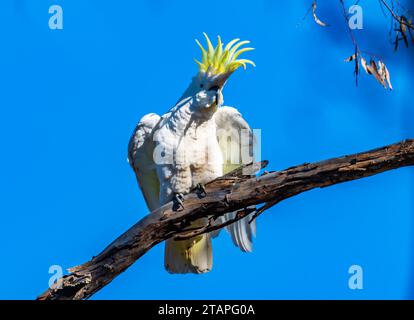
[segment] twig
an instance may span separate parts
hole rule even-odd
[[[407,27],[412,30],[414,30],[414,28],[413,24],[407,23],[408,22],[403,19],[402,20],[401,16],[397,15],[394,11],[385,0],[379,0],[387,9],[391,14],[394,19],[401,24],[406,26]]]

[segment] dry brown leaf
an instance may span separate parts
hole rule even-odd
[[[399,41],[399,37],[397,33],[396,38],[394,44],[394,51],[397,51],[398,49]]]
[[[355,60],[355,70],[354,70],[356,77],[358,76],[360,68],[359,66],[359,62],[357,58]]]
[[[408,23],[408,21],[405,16],[401,16],[400,19],[400,27],[399,31],[406,46],[407,47],[409,46],[407,34],[407,27],[405,23]]]
[[[408,23],[410,27],[408,28],[410,37],[413,45],[414,45],[414,38],[411,28],[414,27],[412,19],[412,16],[409,21],[408,22]]]
[[[370,62],[368,65],[365,59],[361,56],[360,57],[361,65],[364,70],[365,70],[367,74],[372,75],[373,75],[378,82],[386,89],[388,88],[393,91],[392,83],[391,85],[390,75],[388,70],[385,64],[380,60],[379,59],[377,64],[374,59],[371,58]]]
[[[406,33],[407,29],[405,25],[403,23],[401,26],[400,32],[402,36],[402,40],[403,39],[406,46],[407,47],[409,46],[408,39]]]
[[[347,62],[351,62],[354,61],[354,74],[356,79],[356,84],[358,87],[358,78],[360,71],[359,61],[358,59],[359,55],[358,51],[358,47],[356,45],[354,54],[350,56],[343,61]]]
[[[384,86],[384,88],[387,88],[386,84],[382,78],[378,71],[378,68],[376,62],[372,59],[371,58],[370,65],[367,66],[367,68],[370,74],[372,74],[380,84]]]
[[[361,55],[360,59],[361,61],[361,65],[366,72],[367,74],[371,74],[370,73],[368,70],[366,61]]]
[[[350,62],[356,59],[357,55],[355,52],[354,54],[344,60],[346,62]]]
[[[390,90],[394,90],[393,89],[390,79],[390,75],[388,70],[386,66],[382,61],[378,61],[378,71],[383,81],[383,82],[387,84]]]
[[[355,62],[355,67],[354,71],[356,84],[358,87],[358,77],[360,72],[358,71],[360,70],[359,63],[358,59],[356,57]]]
[[[313,2],[312,7],[312,12],[314,20],[318,25],[324,27],[328,26],[329,25],[323,22],[317,17],[316,12],[317,5],[316,2]]]

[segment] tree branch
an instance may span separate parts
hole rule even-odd
[[[384,0],[379,0],[386,8],[389,11],[393,18],[395,20],[401,24],[404,25],[410,29],[414,30],[414,26],[406,21],[392,9],[388,3]]]
[[[253,213],[248,207],[254,205],[263,205],[255,211],[256,216],[283,200],[312,189],[325,187],[340,183],[363,178],[401,167],[414,165],[414,140],[408,140],[392,145],[366,152],[341,157],[315,163],[307,163],[276,172],[267,172],[257,177],[251,177],[251,173],[267,165],[267,162],[249,165],[244,168],[236,170],[207,184],[205,197],[193,192],[184,197],[184,208],[180,211],[174,211],[172,202],[167,204],[145,217],[113,242],[102,252],[91,260],[79,266],[69,269],[71,273],[63,277],[54,285],[37,298],[41,300],[70,299],[83,299],[89,297],[109,283],[118,275],[124,271],[149,250],[157,244],[172,237],[187,238],[195,235],[212,231],[224,227],[225,225],[215,225],[214,221],[225,213],[237,211],[235,219],[229,223],[236,221]],[[190,228],[191,223],[200,218],[206,218],[209,223],[202,227],[196,228]]]

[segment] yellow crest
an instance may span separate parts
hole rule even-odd
[[[241,66],[246,70],[246,63],[255,66],[253,61],[245,59],[237,59],[242,53],[254,50],[254,48],[239,48],[251,42],[249,41],[238,41],[241,39],[235,39],[229,42],[224,48],[220,36],[218,36],[218,43],[215,49],[206,33],[203,34],[207,42],[207,51],[197,39],[196,41],[202,52],[202,61],[194,60],[198,64],[200,72],[205,72],[209,71],[213,74],[227,73],[231,73]]]

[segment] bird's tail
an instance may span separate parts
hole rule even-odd
[[[212,243],[210,234],[202,234],[202,235],[186,240],[178,240],[170,239],[166,241],[165,250],[165,268],[170,273],[177,273],[181,274],[188,273],[195,273],[197,274],[209,272],[212,268]]]

